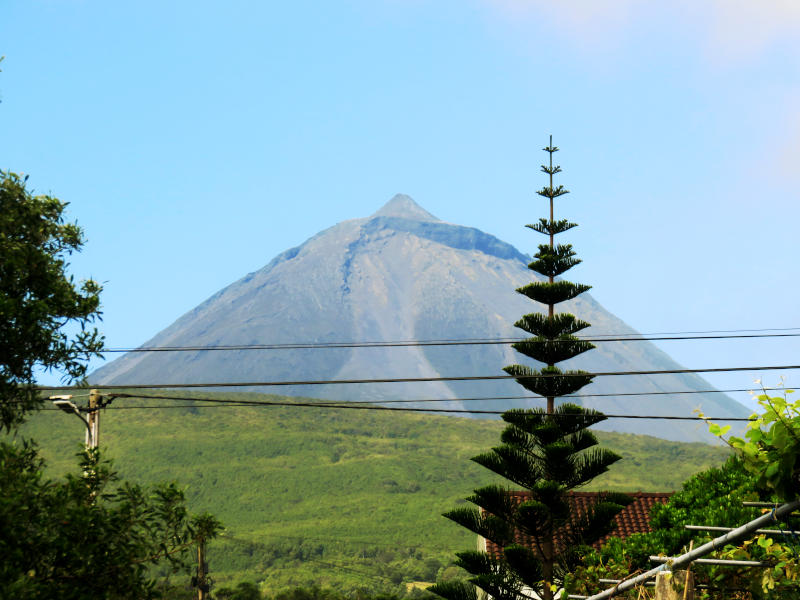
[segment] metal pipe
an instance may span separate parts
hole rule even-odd
[[[723,532],[731,531],[735,528],[713,526],[707,526],[685,525],[684,528],[688,530]],[[800,531],[771,529],[759,529],[754,532],[756,534],[771,534],[800,536]]]
[[[775,508],[781,505],[777,503],[754,501],[744,501],[741,505],[745,507],[768,508]]]
[[[709,585],[705,584],[696,584],[695,587],[697,589],[703,589],[721,591],[747,591],[747,588],[723,588]],[[614,584],[619,583],[624,580],[616,579],[611,579],[599,578],[597,583]],[[654,587],[656,582],[652,581],[647,581],[642,585],[649,587]]]
[[[692,561],[695,564],[709,564],[718,565],[737,566],[760,567],[770,566],[771,563],[759,561],[719,559],[707,559],[699,558]],[[650,556],[650,560],[654,562],[665,562],[674,561],[676,557]]]
[[[800,507],[800,499],[784,504],[761,516],[677,558],[671,563],[665,563],[640,575],[624,581],[616,586],[589,597],[587,600],[601,600],[612,597],[653,577],[659,572],[669,570],[668,566],[676,569],[687,565],[699,558],[726,544],[737,542],[752,535],[754,531],[789,514]]]

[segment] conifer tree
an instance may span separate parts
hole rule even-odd
[[[602,493],[593,508],[580,516],[571,514],[567,493],[603,473],[621,457],[609,451],[597,448],[597,439],[587,428],[605,419],[602,413],[570,403],[556,404],[556,398],[573,393],[591,382],[592,376],[584,371],[562,371],[555,365],[595,347],[573,335],[590,325],[568,313],[555,313],[555,306],[588,290],[590,286],[555,279],[580,262],[570,244],[554,244],[554,237],[577,226],[574,222],[554,219],[554,200],[569,191],[553,184],[553,176],[562,170],[553,164],[553,137],[545,151],[549,153],[549,165],[541,165],[550,183],[536,193],[549,200],[549,217],[527,227],[549,237],[549,243],[541,244],[529,268],[547,279],[523,286],[516,291],[536,302],[547,305],[547,314],[533,313],[524,316],[514,325],[534,336],[512,345],[519,352],[547,366],[538,370],[522,365],[511,365],[503,369],[527,389],[547,399],[547,409],[509,410],[501,416],[508,424],[501,436],[501,445],[472,459],[528,492],[522,502],[505,486],[491,485],[476,490],[468,500],[479,508],[459,508],[444,515],[496,545],[497,552],[471,551],[458,553],[456,563],[472,575],[468,582],[444,582],[429,589],[448,600],[476,600],[476,585],[496,600],[525,600],[536,597],[551,600],[565,575],[579,565],[585,548],[613,530],[613,519],[631,499],[624,494]]]

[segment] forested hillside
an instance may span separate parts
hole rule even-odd
[[[415,581],[432,581],[448,567],[456,550],[472,547],[476,541],[462,529],[439,515],[460,503],[473,488],[493,480],[493,475],[468,459],[496,443],[503,423],[425,414],[287,406],[226,406],[159,400],[116,399],[101,415],[101,445],[124,477],[140,481],[176,480],[185,485],[192,510],[210,510],[227,526],[224,534],[209,547],[211,573],[218,582],[256,581],[273,591],[289,586],[318,584],[346,590],[365,585],[373,589],[401,589]],[[625,457],[589,489],[666,491],[676,489],[692,473],[723,461],[727,451],[700,443],[684,444],[638,435],[597,432],[602,444]],[[77,418],[58,411],[44,411],[34,415],[21,433],[39,441],[53,477],[76,467],[73,457],[83,441],[84,428]],[[196,393],[205,398],[261,400],[285,400],[277,395]]]

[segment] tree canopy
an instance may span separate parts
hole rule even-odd
[[[754,414],[743,437],[732,436],[727,439],[723,437],[731,428],[709,422],[709,432],[723,438],[741,457],[745,466],[756,478],[756,486],[763,491],[773,493],[782,501],[792,501],[800,496],[800,397],[792,402],[790,395],[795,391],[786,389],[782,396],[771,396],[765,392],[757,397],[757,402],[764,409],[762,414]]]
[[[78,284],[68,272],[68,256],[83,246],[83,232],[76,223],[65,222],[64,213],[67,203],[48,195],[33,195],[26,187],[27,178],[8,171],[0,171],[0,431],[11,428],[20,423],[28,412],[41,405],[40,397],[33,389],[37,369],[60,371],[68,384],[81,379],[86,373],[87,359],[98,354],[103,345],[103,338],[92,325],[100,316],[100,285],[90,278]]]
[[[80,471],[56,482],[43,477],[44,463],[31,442],[14,445],[2,441],[0,445],[0,543],[0,586],[4,597],[31,600],[58,598],[64,600],[97,598],[138,600],[161,597],[161,591],[155,576],[185,571],[192,556],[191,549],[198,540],[214,538],[221,525],[209,514],[191,516],[187,511],[183,492],[171,483],[148,488],[120,480],[108,462],[100,459],[99,450],[86,451],[81,454]]]

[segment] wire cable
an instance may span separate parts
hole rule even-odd
[[[518,400],[544,400],[546,397],[538,396],[500,396],[441,398],[401,399],[353,400],[348,400],[347,404],[368,404],[372,405],[379,404],[427,403],[483,401]],[[726,389],[670,391],[636,392],[607,393],[597,394],[576,394],[559,396],[558,399],[569,398],[576,398],[645,396],[698,394],[717,393],[748,392],[753,391],[752,388],[736,388],[734,389]],[[761,388],[762,391],[776,391],[786,389],[794,389],[793,386],[788,385],[781,387],[773,387]]]
[[[493,396],[471,397],[439,398],[397,399],[353,400],[348,400],[348,404],[383,404],[416,403],[463,402],[477,401],[522,400],[543,400],[544,396],[516,395],[514,396]],[[753,392],[754,388],[728,388],[724,389],[689,390],[667,391],[628,392],[585,394],[567,394],[558,398],[579,398],[618,397],[633,397],[671,395],[684,395],[745,392]],[[791,389],[798,387],[786,384],[780,387],[760,387],[759,389],[764,392]],[[72,398],[89,397],[88,393],[78,395],[72,395]],[[113,389],[124,389],[124,385]]]
[[[351,400],[346,402],[356,404],[360,403],[369,404],[426,403],[483,401],[504,400],[540,400],[545,398],[541,396],[517,395],[513,396],[492,396],[470,397],[440,398],[398,399]],[[560,398],[579,398],[618,397],[633,397],[671,395],[684,395],[744,392],[753,392],[754,388],[727,388],[723,389],[688,390],[666,391],[628,392],[585,394],[569,394],[558,397]],[[758,389],[765,392],[795,389],[799,386],[787,385],[779,387],[762,387]],[[88,393],[78,395],[72,395],[72,398],[89,397]],[[124,385],[113,389],[125,389]],[[23,401],[11,401],[19,404]]]
[[[196,398],[181,396],[153,395],[144,395],[119,393],[112,394],[113,398],[146,399],[169,400],[195,402],[205,402],[228,406],[271,406],[360,410],[369,410],[399,412],[414,412],[460,414],[485,414],[500,415],[507,411],[501,411],[458,409],[406,408],[398,407],[387,407],[383,406],[329,402],[291,402],[285,401],[235,400],[216,398]],[[755,417],[742,418],[730,417],[706,417],[702,418],[694,416],[631,415],[604,414],[608,418],[632,419],[690,420],[695,421],[705,420],[747,422],[752,421]],[[103,410],[124,410],[148,408],[152,409],[161,408],[157,406],[144,407],[138,406],[121,407],[117,406],[108,406]],[[562,415],[558,413],[543,413],[549,416],[569,418],[580,415]],[[187,404],[179,407],[184,408],[190,407],[202,408]]]
[[[166,352],[236,351],[265,350],[306,349],[409,347],[488,345],[505,345],[525,341],[524,338],[473,338],[467,339],[419,340],[343,342],[298,343],[188,346],[146,346],[123,348],[107,348],[100,353]],[[723,335],[676,335],[642,334],[634,333],[632,334],[607,334],[611,337],[601,335],[587,338],[576,336],[579,340],[589,342],[654,341],[739,339],[789,337],[800,337],[800,333],[747,334]],[[569,340],[552,340],[556,342],[569,342]]]
[[[458,376],[362,379],[328,380],[265,381],[247,382],[167,383],[153,384],[120,384],[116,385],[100,384],[91,384],[92,389],[109,390],[124,388],[132,389],[216,388],[237,387],[305,386],[392,383],[412,383],[454,381],[474,381],[547,379],[557,377],[593,377],[706,373],[784,370],[800,369],[800,365],[769,365],[761,366],[685,369],[596,372],[567,372],[556,374],[508,375]],[[85,389],[85,387],[78,388],[74,386],[35,386],[36,391],[71,389]]]
[[[382,404],[415,403],[432,403],[507,400],[545,400],[543,396],[518,395],[520,396],[499,396],[442,398],[402,399],[351,400],[347,400],[347,404]],[[645,396],[698,394],[717,393],[746,392],[754,391],[750,388],[736,388],[734,389],[726,389],[670,391],[632,392],[585,394],[575,394],[559,396],[558,398],[579,398]],[[794,389],[793,386],[788,385],[781,387],[773,387],[759,388],[764,391],[774,391],[786,389]]]
[[[486,401],[501,400],[542,400],[546,397],[524,395],[526,396],[495,396],[456,398],[425,399],[391,399],[369,400],[352,400],[347,403],[358,403],[368,404],[427,403],[450,402]],[[753,391],[752,388],[734,388],[732,389],[724,389],[669,391],[633,392],[586,394],[572,394],[560,396],[557,398],[580,398],[613,397],[673,395],[720,393],[745,392]],[[779,388],[775,387],[759,388],[764,391],[773,391],[785,389],[794,389],[794,386],[787,385]]]
[[[382,410],[401,412],[428,412],[452,414],[486,414],[501,415],[506,411],[468,410],[450,409],[398,408],[375,406],[362,406],[330,405],[313,403],[305,404],[271,404],[257,405],[232,403],[223,405],[204,405],[198,406],[190,404],[177,405],[125,406],[117,406],[107,407],[102,410],[165,410],[190,408],[195,409],[209,409],[264,406],[290,406],[341,409]],[[749,422],[755,420],[749,418],[727,417],[705,417],[701,419],[697,417],[677,416],[643,415],[620,415],[603,413],[607,419],[675,420],[683,420],[696,421],[707,420],[717,422]],[[58,411],[58,409],[42,409],[46,411]],[[550,416],[560,416],[552,413],[544,413]]]

